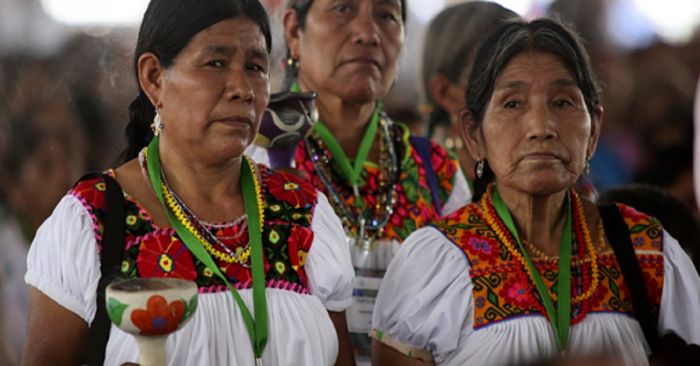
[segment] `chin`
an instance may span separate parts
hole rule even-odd
[[[352,103],[364,104],[374,102],[384,97],[386,93],[378,90],[376,82],[373,80],[364,80],[360,81],[353,81],[349,82],[340,88],[338,94],[344,101]]]

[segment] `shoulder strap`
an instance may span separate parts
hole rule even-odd
[[[93,177],[100,177],[104,180],[106,187],[105,195],[106,199],[106,212],[103,235],[101,244],[102,248],[100,256],[101,276],[97,291],[97,308],[95,317],[90,327],[89,337],[85,349],[85,360],[88,365],[104,365],[105,352],[111,327],[111,322],[107,314],[105,299],[105,287],[116,278],[119,274],[122,257],[125,226],[125,204],[122,189],[116,180],[107,174],[101,173],[89,173],[80,180]]]
[[[426,173],[426,179],[431,192],[433,203],[438,216],[442,216],[441,205],[438,194],[438,182],[436,173],[432,163],[431,145],[429,140],[425,137],[410,135],[410,141],[423,162],[423,166]]]
[[[650,303],[645,286],[640,265],[636,256],[633,245],[631,241],[629,229],[622,216],[618,208],[615,204],[598,206],[603,222],[604,228],[621,269],[624,279],[630,291],[636,318],[640,324],[652,352],[657,349],[660,343],[660,337],[656,326],[656,322],[652,316]]]

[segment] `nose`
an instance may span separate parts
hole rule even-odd
[[[226,91],[227,100],[245,102],[243,103],[252,104],[255,98],[255,93],[247,76],[245,70],[240,70],[232,69],[227,80]]]
[[[378,26],[374,17],[372,7],[368,6],[359,11],[353,22],[353,29],[352,42],[359,45],[376,46],[380,45],[380,38],[378,32]]]
[[[554,139],[558,137],[557,128],[556,130],[557,123],[555,117],[545,103],[533,103],[528,109],[525,117],[526,136],[528,140],[542,141]]]

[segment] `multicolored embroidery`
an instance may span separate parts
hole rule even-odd
[[[382,233],[382,238],[402,241],[415,230],[433,221],[437,216],[422,160],[417,152],[410,143],[408,130],[402,125],[395,122],[394,127],[395,144],[399,147],[399,154],[402,158],[400,170],[399,183],[397,189],[397,201],[394,207],[394,211]],[[439,145],[431,143],[432,163],[436,173],[439,187],[438,196],[441,207],[447,201],[452,191],[455,177],[458,167],[458,161]],[[381,170],[375,163],[367,162],[360,177],[360,195],[364,202],[364,207],[373,207],[378,204],[377,200],[381,195],[379,191],[379,185]],[[295,160],[296,166],[305,173],[311,183],[320,190],[324,190],[323,182],[315,170],[304,141],[296,149]],[[335,167],[331,166],[334,189],[348,207],[355,207],[355,198],[352,188],[349,184],[340,184],[342,175]],[[356,234],[356,228],[350,228]]]
[[[317,197],[315,189],[311,185],[292,175],[270,171],[266,166],[258,165],[261,180],[265,214],[265,222],[262,233],[267,287],[305,293],[309,293],[308,281],[304,268],[305,260],[313,241],[314,233],[310,228]],[[126,196],[126,223],[125,244],[121,272],[126,277],[170,277],[194,280],[202,293],[228,291],[226,285],[208,268],[191,254],[172,228],[158,228],[148,214],[134,198]],[[104,183],[99,179],[90,179],[79,182],[70,192],[81,201],[93,219],[98,246],[101,242],[105,215],[105,204]],[[232,225],[214,225],[210,228],[217,238],[235,252],[244,249],[248,242],[247,223],[243,221]],[[243,265],[215,260],[219,267],[237,289],[251,288],[252,284],[250,269]]]
[[[474,311],[474,328],[478,329],[494,323],[522,316],[538,315],[547,316],[538,294],[522,267],[507,250],[484,220],[481,208],[476,204],[471,204],[433,224],[438,229],[466,254],[470,267],[470,275],[473,285]],[[663,283],[662,227],[657,220],[620,204],[620,210],[629,228],[652,304],[654,315],[658,316]],[[599,275],[599,286],[590,299],[571,306],[571,324],[579,323],[589,313],[603,312],[634,313],[630,295],[613,252],[609,250],[598,255]],[[554,291],[556,285],[557,264],[541,260],[533,260],[546,285]],[[572,295],[580,293],[589,273],[581,273],[575,256],[572,260]]]

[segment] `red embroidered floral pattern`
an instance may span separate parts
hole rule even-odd
[[[277,174],[271,175],[268,181],[269,191],[271,195],[278,199],[286,202],[297,208],[302,207],[316,200],[316,190],[308,184],[306,184],[300,179],[290,174],[279,173]]]
[[[397,201],[394,207],[394,211],[383,231],[381,238],[402,241],[415,230],[428,224],[437,218],[432,196],[420,156],[410,143],[408,133],[402,125],[395,124],[395,133],[402,138],[403,145],[398,148],[405,153],[401,161],[399,181],[397,188]],[[458,168],[458,162],[456,158],[449,155],[445,149],[438,145],[431,142],[432,164],[436,174],[439,188],[438,195],[440,206],[444,206],[452,191],[455,178]],[[361,175],[360,193],[365,207],[375,207],[380,196],[379,181],[381,170],[379,166],[371,162],[367,162]],[[297,168],[306,174],[313,186],[322,191],[328,196],[332,193],[326,192],[323,182],[316,172],[312,161],[308,154],[305,142],[301,142],[296,150],[295,161]],[[355,207],[355,197],[349,184],[337,184],[342,181],[339,174],[332,165],[331,170],[335,190],[348,207]],[[358,228],[352,227],[351,231],[356,232]],[[340,211],[336,210],[337,214],[342,215]],[[325,153],[330,155],[329,150]]]
[[[136,309],[131,312],[131,322],[140,330],[140,334],[147,335],[163,335],[171,333],[176,330],[186,314],[186,305],[184,301],[180,300],[176,300],[168,304],[165,298],[159,295],[153,295],[147,300],[147,309]]]
[[[473,284],[474,314],[474,329],[522,315],[546,314],[536,294],[534,286],[521,266],[495,238],[495,234],[485,222],[478,204],[471,204],[433,224],[467,255],[470,266],[470,276]],[[662,229],[657,220],[621,205],[624,218],[629,227],[643,274],[645,283],[652,303],[652,310],[657,316],[661,299],[663,280],[663,256],[661,252],[661,235]],[[594,312],[618,312],[632,314],[633,308],[629,292],[614,254],[610,250],[599,254],[600,284],[590,299],[572,307],[571,320],[572,324],[576,324],[585,318],[586,314]],[[542,276],[545,285],[551,289],[555,289],[557,267],[548,262],[535,259],[535,264]],[[572,276],[572,294],[577,295],[581,291],[583,278],[586,274]],[[573,267],[572,274],[579,268]]]
[[[144,237],[140,244],[140,248],[137,259],[137,265],[142,277],[168,277],[179,278],[189,280],[194,280],[197,275],[191,255],[189,251],[181,241],[175,237],[162,235],[153,235]]]
[[[304,269],[305,259],[313,241],[313,234],[310,228],[317,197],[316,191],[310,184],[290,175],[273,172],[264,166],[258,165],[264,202],[263,249],[267,286],[303,293],[309,293],[308,280]],[[173,229],[157,227],[139,202],[128,196],[125,202],[127,223],[124,238],[125,242],[120,274],[125,277],[171,277],[194,280],[202,292],[229,291],[224,282],[213,271],[192,255]],[[70,193],[81,201],[92,216],[96,238],[99,246],[106,214],[105,207],[104,182],[96,178],[79,182]],[[214,225],[211,229],[221,243],[234,252],[245,249],[248,243],[247,227],[241,223],[233,226]],[[250,269],[239,264],[228,264],[215,259],[220,270],[239,289],[251,287],[251,276]]]

